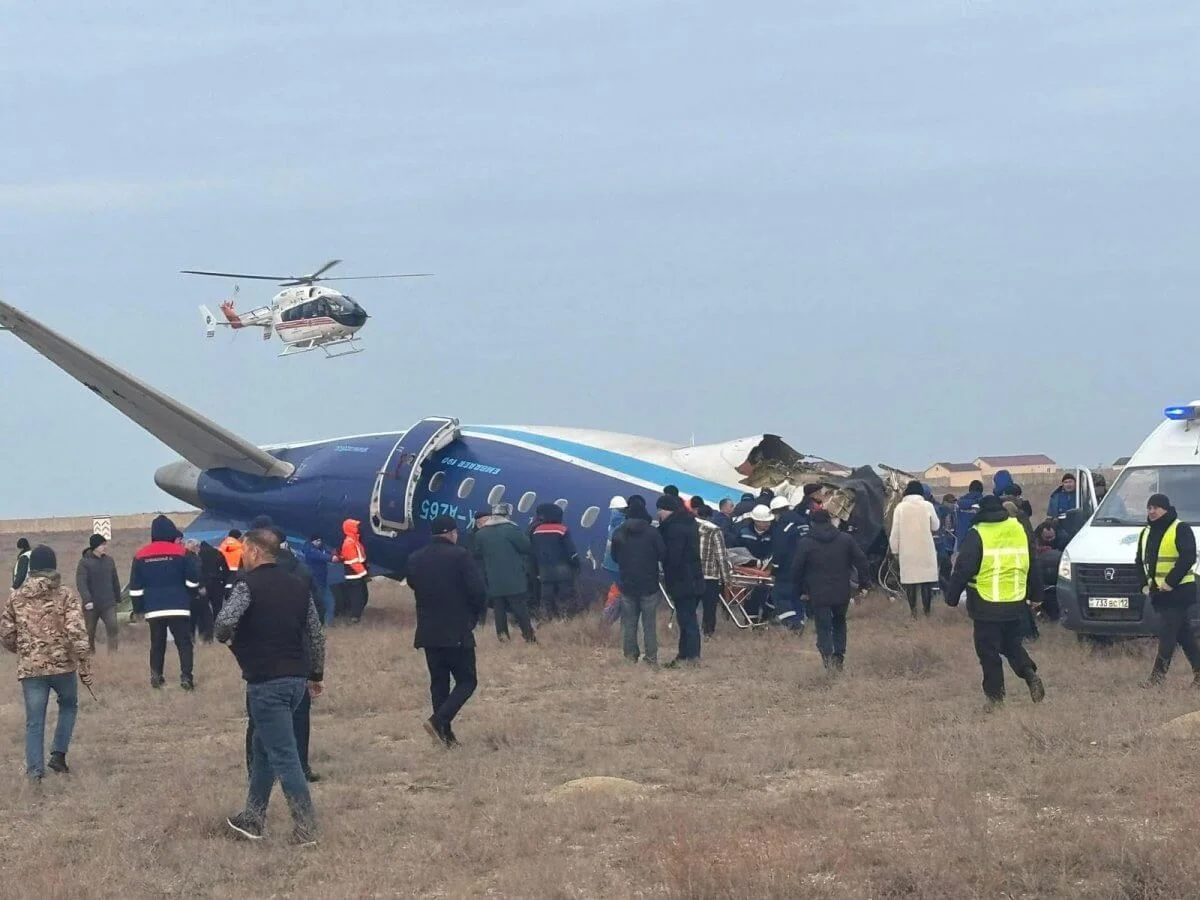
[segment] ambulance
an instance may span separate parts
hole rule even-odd
[[[1153,636],[1157,630],[1156,616],[1148,598],[1143,595],[1135,561],[1140,532],[1146,521],[1146,502],[1155,492],[1167,495],[1183,523],[1200,526],[1200,400],[1190,404],[1165,408],[1163,421],[1142,444],[1104,496],[1098,497],[1092,474],[1085,468],[1077,471],[1076,516],[1087,519],[1063,553],[1058,573],[1057,594],[1064,626],[1080,634],[1098,636]],[[1192,620],[1200,622],[1200,603],[1192,609]]]

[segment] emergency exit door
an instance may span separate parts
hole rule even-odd
[[[370,507],[372,530],[378,535],[390,537],[414,527],[414,500],[422,476],[423,466],[430,457],[458,439],[460,432],[458,419],[431,416],[413,425],[394,446],[383,467],[377,474]]]

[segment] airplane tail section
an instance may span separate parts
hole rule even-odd
[[[199,469],[227,468],[253,475],[286,478],[294,472],[295,466],[275,457],[107,362],[8,304],[0,302],[0,329],[9,331]]]

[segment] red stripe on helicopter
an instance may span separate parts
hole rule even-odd
[[[319,317],[315,318],[283,322],[276,326],[276,331],[281,331],[286,329],[293,328],[327,324],[338,324],[334,319],[327,317]]]

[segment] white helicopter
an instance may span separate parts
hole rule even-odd
[[[325,273],[342,261],[334,258],[307,276],[271,276],[196,270],[180,270],[185,274],[278,282],[284,289],[274,296],[270,305],[238,314],[234,298],[221,302],[220,309],[226,321],[221,321],[205,306],[200,306],[208,338],[214,337],[218,326],[239,330],[248,327],[262,328],[264,341],[277,334],[285,346],[280,356],[294,355],[320,348],[329,358],[361,352],[356,334],[365,324],[369,315],[353,298],[321,283],[330,281],[428,277],[429,273],[361,276],[323,277]],[[239,289],[234,285],[235,299]]]

